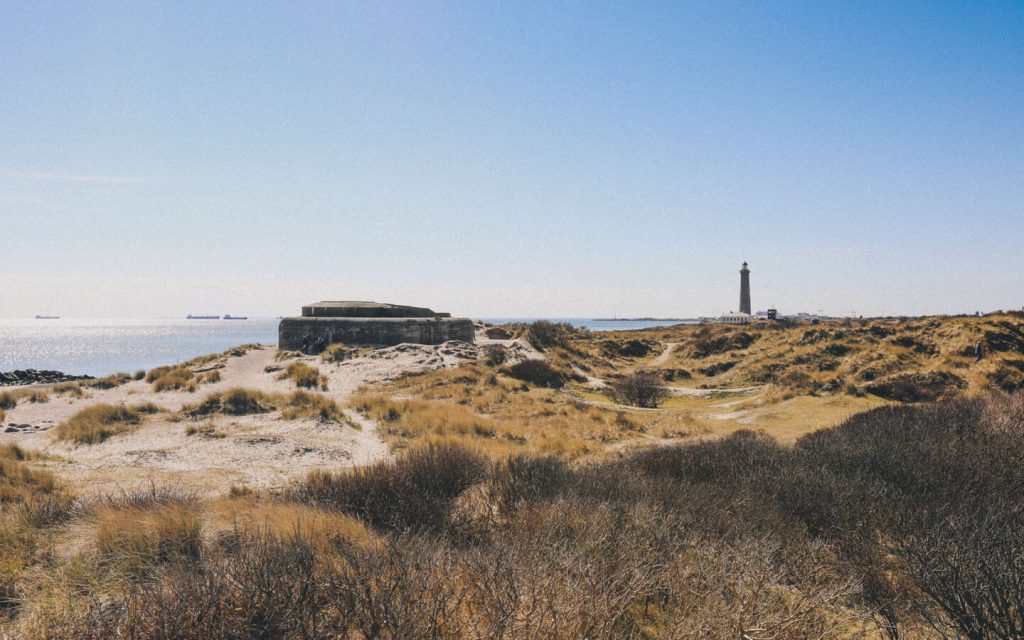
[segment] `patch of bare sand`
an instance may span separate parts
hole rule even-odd
[[[436,346],[404,344],[375,350],[342,363],[328,364],[313,356],[301,356],[278,361],[276,347],[266,346],[223,354],[194,368],[199,371],[218,370],[221,381],[200,386],[196,392],[178,391],[154,392],[150,383],[136,380],[109,390],[85,389],[83,398],[52,394],[49,403],[22,403],[8,412],[0,433],[0,445],[11,443],[59,457],[54,461],[41,463],[88,495],[169,482],[206,494],[222,493],[234,484],[267,487],[282,486],[316,468],[335,468],[367,464],[390,456],[387,445],[377,436],[375,423],[348,410],[344,423],[312,419],[286,420],[277,412],[246,416],[217,415],[201,419],[185,418],[175,415],[183,406],[200,402],[206,395],[238,387],[270,393],[288,393],[297,390],[291,381],[280,378],[287,365],[298,360],[318,369],[327,381],[327,390],[316,390],[340,404],[360,386],[445,367],[452,367],[477,357],[477,348],[466,343],[451,342]],[[147,418],[139,430],[92,445],[77,445],[57,440],[50,430],[92,403],[139,404],[151,401],[165,411]]]
[[[670,342],[665,344],[665,349],[651,362],[651,366],[658,367],[663,365],[668,362],[668,361],[678,344],[674,342]]]

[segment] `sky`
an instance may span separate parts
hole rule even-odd
[[[1024,2],[1006,2],[287,2],[0,2],[0,317],[179,317],[191,312],[286,316],[315,299],[351,299],[413,304],[473,317],[698,316],[737,309],[740,263],[750,263],[753,307],[847,315],[915,315],[1024,307],[1024,278],[1019,265],[1024,237]]]

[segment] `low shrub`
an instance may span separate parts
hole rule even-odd
[[[1020,390],[1024,390],[1024,373],[1019,370],[1007,368],[1001,368],[989,374],[988,379],[990,385],[1007,393],[1012,393]]]
[[[565,379],[563,375],[546,361],[538,359],[527,359],[512,365],[509,369],[509,375],[515,378],[531,384],[555,388],[562,388],[565,384]]]
[[[660,377],[652,372],[640,371],[609,382],[607,388],[609,398],[618,403],[643,408],[658,408],[670,395],[670,390],[662,384]]]
[[[437,444],[415,449],[392,461],[384,461],[342,472],[313,471],[291,493],[293,498],[322,508],[335,509],[363,519],[375,527],[389,531],[439,531],[447,523],[453,503],[461,493],[484,478],[488,468],[488,462],[483,456],[467,448],[450,444]]]
[[[751,473],[767,474],[778,471],[787,459],[787,450],[769,436],[748,431],[739,431],[723,439],[709,442],[653,448],[636,453],[628,461],[628,465],[659,481],[669,479],[696,484],[700,483],[730,487],[740,486]]]
[[[734,333],[726,333],[701,335],[686,343],[685,350],[691,356],[697,358],[703,358],[732,351],[747,349],[758,339],[759,335],[741,331]]]
[[[485,363],[491,366],[498,366],[503,364],[508,360],[509,354],[508,350],[503,345],[495,344],[489,344],[482,347],[482,358]]]
[[[569,347],[572,337],[583,332],[569,323],[556,323],[545,320],[538,320],[528,325],[527,332],[527,341],[537,349],[542,351],[550,347]]]
[[[602,353],[610,357],[636,358],[645,356],[649,354],[657,343],[649,340],[642,340],[633,339],[624,341],[608,340],[604,340],[601,344]]]
[[[735,361],[725,361],[723,362],[717,363],[698,369],[698,373],[709,377],[713,377],[730,370],[738,363]]]
[[[951,396],[966,388],[966,382],[960,377],[948,372],[937,371],[926,373],[896,375],[882,381],[870,384],[866,387],[866,391],[883,398],[908,403],[928,402]]]
[[[994,329],[984,331],[985,343],[991,351],[1002,352],[1011,352],[1019,354],[1024,354],[1024,326],[1008,320],[995,323]]]
[[[510,458],[497,466],[491,475],[489,483],[490,496],[504,515],[511,515],[524,503],[532,503],[555,498],[568,488],[574,477],[565,459],[557,456],[530,456],[523,453]]]
[[[668,382],[679,380],[689,380],[693,378],[691,372],[685,369],[675,368],[665,368],[656,370],[657,373],[661,375],[662,379]]]

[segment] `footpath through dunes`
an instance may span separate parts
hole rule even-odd
[[[14,444],[50,457],[37,463],[84,493],[102,494],[141,486],[170,484],[207,494],[223,493],[236,484],[258,488],[282,485],[316,468],[338,468],[367,464],[390,456],[387,445],[378,437],[375,422],[344,408],[345,400],[360,386],[394,379],[412,373],[453,366],[477,356],[476,348],[465,343],[446,343],[438,346],[406,345],[347,353],[347,359],[332,363],[321,357],[279,352],[274,346],[252,345],[131,376],[126,374],[97,381],[3,389],[11,398],[0,427],[0,445]]]

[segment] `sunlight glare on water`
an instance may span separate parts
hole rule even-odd
[[[164,320],[61,319],[57,320],[27,319],[0,319],[0,371],[31,368],[56,370],[78,375],[102,376],[121,371],[129,372],[182,361],[198,356],[222,351],[234,346],[249,343],[276,344],[278,319],[270,318],[244,320]]]

